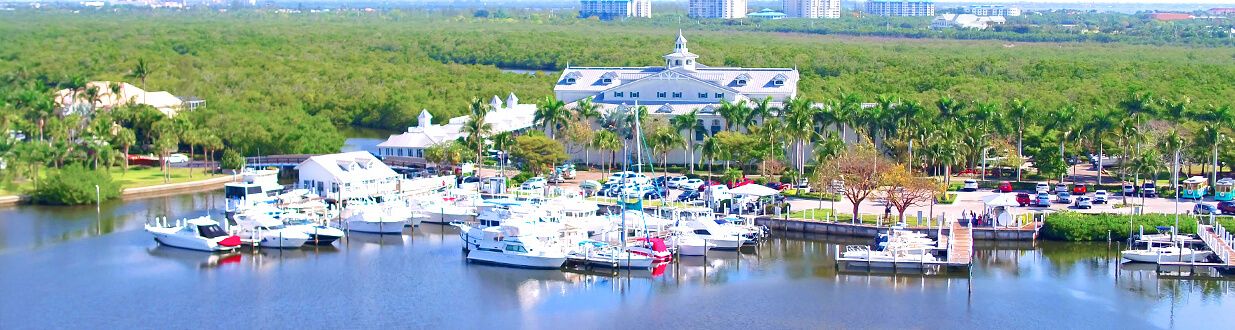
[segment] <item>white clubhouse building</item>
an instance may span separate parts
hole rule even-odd
[[[712,133],[720,132],[724,120],[716,111],[723,100],[733,103],[745,101],[752,106],[754,102],[770,97],[774,107],[780,107],[782,101],[796,96],[800,72],[791,68],[762,68],[712,67],[699,63],[700,56],[689,51],[686,38],[679,32],[673,51],[663,56],[664,66],[632,67],[568,67],[564,69],[554,88],[555,97],[573,107],[577,101],[591,97],[602,113],[613,111],[628,111],[631,106],[646,106],[651,115],[670,117],[698,110],[699,123]],[[670,163],[681,163],[685,160],[684,151],[670,153]],[[600,153],[592,153],[591,163],[600,162]],[[696,148],[703,138],[697,132],[694,141]]]
[[[424,158],[424,149],[436,144],[461,138],[467,136],[462,130],[465,123],[470,119],[468,115],[451,118],[446,125],[436,125],[431,123],[432,115],[425,109],[418,115],[417,126],[409,127],[403,133],[392,135],[385,141],[377,145],[378,155],[383,158],[392,157]],[[534,114],[536,110],[536,104],[520,104],[518,97],[511,92],[504,102],[494,95],[489,103],[490,109],[485,118],[486,122],[491,125],[493,134],[505,132],[516,132],[533,126]]]

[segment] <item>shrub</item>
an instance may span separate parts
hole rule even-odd
[[[509,186],[516,186],[520,185],[524,182],[531,178],[532,176],[530,172],[520,172],[511,178]]]
[[[50,173],[46,179],[32,195],[32,200],[36,203],[54,205],[77,205],[94,203],[98,200],[109,200],[120,196],[120,187],[118,183],[113,182],[110,174],[104,171],[91,170],[80,164],[72,164],[61,169]],[[95,184],[100,188],[96,197]]]
[[[937,202],[940,204],[953,204],[956,200],[958,195],[955,193],[947,193],[938,197]]]
[[[237,170],[244,168],[245,164],[245,158],[241,156],[237,151],[229,149],[224,151],[222,158],[220,160],[220,165],[222,169]]]
[[[1107,240],[1109,231],[1110,238],[1120,240],[1126,239],[1136,232],[1143,226],[1146,234],[1158,233],[1156,226],[1173,226],[1175,222],[1175,215],[1153,214],[1137,215],[1132,218],[1132,227],[1129,227],[1129,216],[1117,214],[1086,214],[1071,212],[1061,212],[1047,215],[1042,232],[1044,238],[1054,240],[1077,241],[1096,241]],[[1185,216],[1180,218],[1180,224],[1179,233],[1196,233],[1197,225],[1195,218]]]

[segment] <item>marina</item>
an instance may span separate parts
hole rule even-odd
[[[201,320],[175,316],[193,314],[227,315],[213,325],[235,325],[256,318],[277,322],[292,322],[308,312],[319,316],[319,327],[347,327],[362,322],[394,327],[475,327],[515,323],[529,328],[565,322],[588,323],[604,317],[604,328],[652,325],[678,327],[776,326],[794,328],[847,327],[887,327],[909,322],[925,327],[985,327],[1022,328],[1005,324],[1010,316],[995,309],[1034,310],[1049,305],[1071,311],[1048,318],[1025,317],[1023,328],[1060,327],[1188,328],[1235,321],[1224,302],[1235,296],[1235,285],[1227,278],[1206,276],[1183,269],[1163,273],[1151,265],[1124,264],[1119,258],[1120,244],[999,241],[975,241],[970,273],[901,272],[836,269],[836,247],[870,242],[868,238],[777,232],[760,244],[735,252],[709,251],[706,256],[683,257],[647,270],[532,270],[467,263],[457,229],[449,225],[423,224],[397,235],[351,234],[330,245],[285,249],[240,248],[236,253],[214,254],[159,246],[141,229],[146,218],[161,214],[221,217],[223,194],[212,192],[105,203],[98,215],[93,208],[0,208],[0,261],[1,289],[15,294],[0,303],[6,324],[31,324],[31,317],[71,308],[75,311],[38,322],[50,326],[90,323],[105,327],[196,326]],[[898,312],[877,318],[852,312],[855,305],[875,305]],[[700,309],[733,310],[704,317],[690,311]],[[631,313],[656,316],[633,319]]]

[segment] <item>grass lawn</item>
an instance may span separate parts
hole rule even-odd
[[[158,167],[130,167],[127,172],[119,167],[113,167],[110,172],[114,181],[120,184],[122,188],[142,187],[163,184],[162,173]],[[173,168],[171,172],[171,178],[170,183],[188,182],[221,176],[222,174],[210,174],[202,173],[201,169]],[[26,181],[15,183],[7,183],[0,186],[0,196],[14,195],[29,191],[33,188],[33,182]],[[45,177],[49,171],[45,169],[40,171],[40,175]],[[194,171],[190,179],[189,171]]]
[[[788,216],[789,218],[800,219],[804,219],[808,220],[813,219],[820,221],[830,220],[831,209],[807,209],[791,212]],[[860,214],[859,216],[862,223],[865,224],[874,225],[878,223],[878,218],[881,216],[869,214]],[[848,223],[852,221],[852,214],[838,214],[838,222]]]

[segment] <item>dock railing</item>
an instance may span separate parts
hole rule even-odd
[[[1235,249],[1235,243],[1232,243],[1232,235],[1220,224],[1215,224],[1208,229],[1214,232],[1201,234],[1202,240],[1223,263],[1230,264],[1233,256],[1231,251]]]

